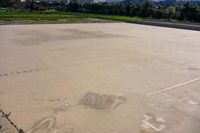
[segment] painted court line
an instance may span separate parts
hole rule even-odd
[[[199,78],[193,79],[179,84],[169,87],[163,89],[158,91],[153,92],[148,94],[148,96],[151,96],[159,94],[169,90],[171,90],[181,86],[195,82],[200,80],[200,76]]]

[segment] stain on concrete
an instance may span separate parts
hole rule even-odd
[[[4,76],[8,76],[8,74],[6,73],[4,74],[2,75]]]
[[[31,69],[23,70],[15,72],[6,73],[2,74],[0,74],[0,77],[4,77],[16,75],[20,74],[24,74],[33,72],[42,71],[48,68],[45,67],[43,68],[39,68]]]
[[[89,31],[85,30],[71,29],[67,29],[65,30],[61,30],[64,31],[66,33],[70,33],[73,37],[70,38],[73,39],[83,39],[98,38],[112,38],[125,37],[124,35],[120,35],[116,34],[105,33],[101,31]]]
[[[193,71],[198,71],[199,69],[195,67],[188,67],[188,70]]]
[[[128,37],[128,36],[110,33],[105,33],[101,31],[90,31],[74,29],[64,29],[57,32],[61,32],[59,36],[59,34],[55,35],[52,35],[48,33],[39,31],[30,30],[24,31],[20,31],[24,34],[24,38],[19,38],[15,41],[19,44],[25,46],[37,45],[42,43],[46,42],[46,43],[54,41],[71,40],[85,39],[100,38],[98,39],[105,38],[117,38]],[[32,42],[28,44],[23,42]],[[25,34],[26,33],[28,34]]]
[[[52,98],[47,100],[50,102],[54,102],[59,101],[61,100],[58,98]]]
[[[103,94],[102,95],[97,93],[89,92],[83,97],[83,98],[80,102],[81,105],[84,105],[91,108],[102,110],[111,109],[109,108],[115,109],[121,104],[125,102],[127,100],[123,97],[122,99],[122,96],[116,97],[118,96],[113,95]],[[120,101],[117,101],[118,100]]]

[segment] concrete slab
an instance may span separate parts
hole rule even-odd
[[[11,118],[19,128],[24,129],[26,133],[199,133],[200,127],[200,42],[200,32],[176,29],[147,26],[123,23],[97,23],[95,24],[37,25],[10,25],[0,26],[0,108],[7,112],[12,112]]]

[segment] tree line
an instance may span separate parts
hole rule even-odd
[[[39,11],[51,9],[55,9],[59,11],[72,12],[94,13],[112,15],[120,15],[133,16],[137,16],[145,18],[162,19],[176,20],[185,21],[200,22],[200,7],[199,3],[190,2],[186,3],[176,3],[172,5],[166,5],[162,3],[157,2],[152,2],[147,0],[142,2],[134,2],[106,3],[81,3],[81,4],[74,2],[67,4],[63,2],[36,2],[29,0],[25,3],[20,4],[20,0],[1,0],[0,3],[0,7],[10,7],[19,9],[23,10],[34,11]]]

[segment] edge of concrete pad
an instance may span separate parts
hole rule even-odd
[[[168,22],[154,21],[144,20],[142,21],[126,21],[129,23],[139,24],[146,25],[155,26],[164,27],[173,28],[182,29],[191,30],[200,31],[200,25],[196,24],[190,24],[178,23]]]

